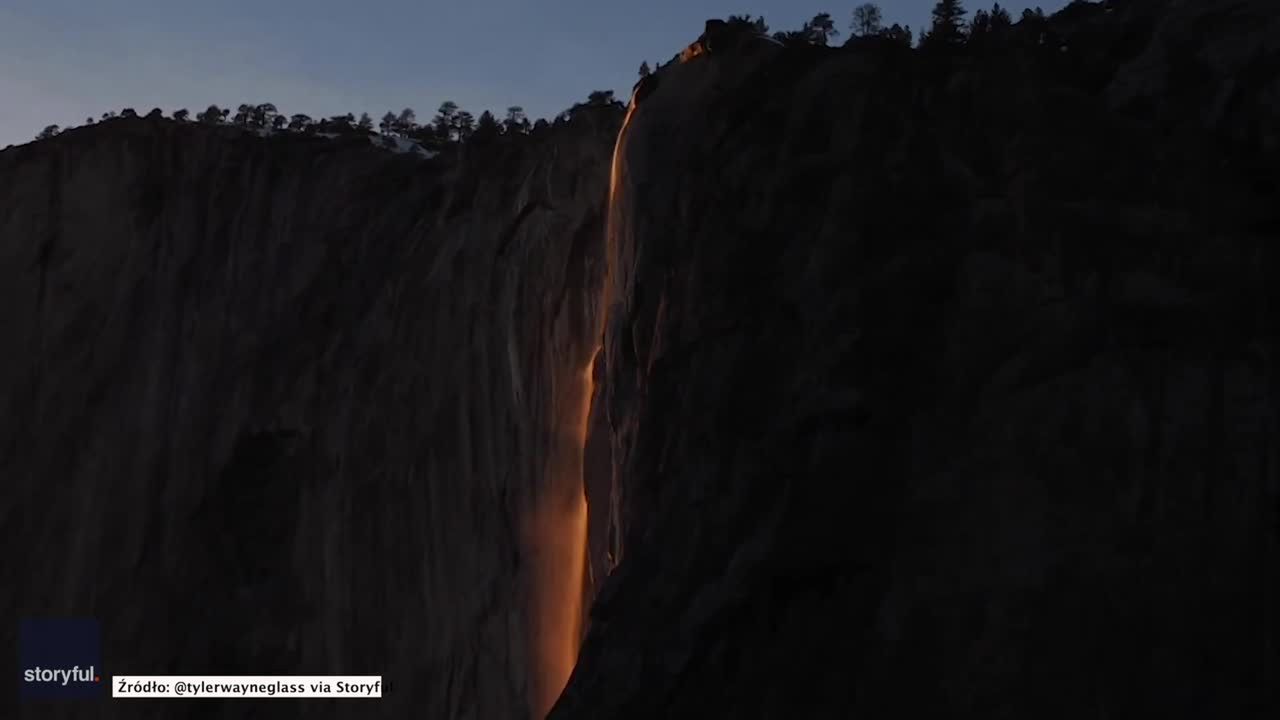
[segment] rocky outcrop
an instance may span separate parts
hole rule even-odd
[[[1270,2],[1223,1],[1076,5],[1044,26],[1028,22],[1002,48],[962,56],[926,55],[872,39],[838,50],[756,47],[749,53],[701,54],[664,69],[619,138],[610,221],[610,277],[602,378],[614,478],[619,563],[603,585],[575,674],[551,718],[1270,717],[1280,709],[1275,680],[1280,669],[1279,293],[1277,17]]]
[[[85,615],[102,620],[107,673],[383,674],[388,690],[378,702],[122,702],[41,706],[42,717],[327,717],[524,718],[531,698],[559,692],[540,676],[534,609],[545,592],[546,542],[536,531],[581,490],[581,478],[563,474],[581,454],[581,427],[557,430],[585,404],[580,387],[600,335],[594,305],[604,269],[601,252],[608,163],[620,116],[590,109],[534,138],[467,149],[467,157],[421,161],[380,151],[361,139],[275,138],[164,121],[121,120],[0,153],[0,451],[0,543],[9,555],[0,572],[0,643],[14,648],[15,615]]]

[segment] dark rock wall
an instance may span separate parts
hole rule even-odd
[[[551,718],[1272,717],[1280,708],[1280,492],[1277,195],[1280,43],[1273,3],[1223,1],[1076,7],[1008,50],[958,60],[932,59],[873,40],[832,51],[757,46],[667,67],[627,123],[614,176],[603,402],[611,439],[621,562],[604,583],[574,677]]]
[[[460,159],[422,162],[376,150],[363,140],[275,139],[166,122],[116,121],[0,153],[0,422],[2,644],[14,648],[15,615],[86,615],[102,619],[108,673],[384,674],[388,687],[381,702],[115,702],[23,708],[43,718],[80,717],[350,717],[527,718],[531,573],[539,549],[520,525],[544,497],[565,492],[551,470],[572,439],[554,430],[599,340],[594,303],[603,272],[601,244],[608,165],[619,116],[592,112],[517,145],[500,143]],[[0,715],[10,717],[14,693],[5,692]]]

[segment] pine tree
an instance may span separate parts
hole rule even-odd
[[[484,142],[492,140],[498,137],[501,133],[501,127],[494,116],[490,111],[487,110],[482,113],[477,122],[474,133],[471,138],[473,142]]]
[[[642,61],[639,70],[639,76],[642,78],[649,76],[652,72],[649,65],[646,61]]]
[[[922,45],[937,48],[950,48],[961,44],[965,41],[964,20],[965,10],[961,4],[960,0],[939,0],[932,10],[932,25],[927,34],[922,40]]]
[[[379,124],[379,130],[384,135],[392,135],[396,133],[397,115],[389,110],[382,118]]]
[[[1012,19],[1009,12],[998,4],[1000,3],[995,3],[990,13],[990,18],[991,28],[994,33],[999,34],[1009,29],[1012,25]]]
[[[253,126],[260,129],[263,128],[271,127],[278,111],[275,105],[271,103],[262,103],[252,107],[250,113]]]
[[[397,117],[394,125],[395,129],[401,136],[408,137],[416,127],[416,112],[411,108],[404,108]]]
[[[839,31],[835,29],[834,22],[829,13],[822,12],[816,15],[809,22],[805,23],[803,32],[809,41],[815,44],[825,46],[831,40],[839,36]]]
[[[896,23],[881,32],[881,36],[910,48],[913,42],[913,35],[910,26],[902,26]]]
[[[976,49],[983,50],[999,47],[1007,42],[1012,26],[1012,19],[1007,10],[996,3],[990,11],[979,10],[974,13],[969,28],[968,44]]]
[[[459,141],[465,141],[472,135],[475,125],[475,118],[469,111],[459,111],[454,117],[454,127]]]
[[[507,133],[527,133],[529,130],[529,122],[523,108],[519,106],[512,106],[507,108],[507,113],[503,124]]]
[[[458,110],[457,104],[451,101],[446,101],[439,107],[438,112],[432,123],[436,130],[437,137],[446,141],[452,139],[452,135],[454,131],[454,120]]]
[[[969,25],[968,38],[969,44],[977,46],[984,45],[987,41],[991,32],[991,16],[984,10],[979,9],[975,12]]]
[[[864,3],[854,9],[850,30],[856,36],[870,36],[883,33],[881,9],[873,3]]]

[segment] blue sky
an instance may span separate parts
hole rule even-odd
[[[424,120],[446,99],[476,113],[521,104],[532,118],[554,115],[597,89],[613,89],[626,96],[641,60],[666,60],[698,35],[705,19],[736,13],[763,14],[773,29],[795,29],[816,12],[830,11],[843,31],[858,0],[837,4],[823,0],[629,0],[468,0],[452,3],[400,0],[202,0],[4,0],[0,5],[0,147],[26,142],[46,124],[81,125],[85,117],[128,106],[144,113],[157,105],[167,113],[184,106],[196,112],[211,103],[274,102],[283,112],[319,116],[366,111],[377,118],[388,110],[413,107]],[[933,0],[886,0],[880,3],[887,23],[902,22],[916,29],[926,23]],[[1048,13],[1061,7],[1066,0],[1039,3]],[[1015,17],[1027,3],[1009,2]],[[965,3],[971,10],[989,3]]]

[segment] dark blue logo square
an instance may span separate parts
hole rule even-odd
[[[104,673],[101,662],[101,637],[99,621],[92,619],[30,618],[21,620],[19,626],[19,674],[20,696],[22,700],[99,698],[102,694]]]

